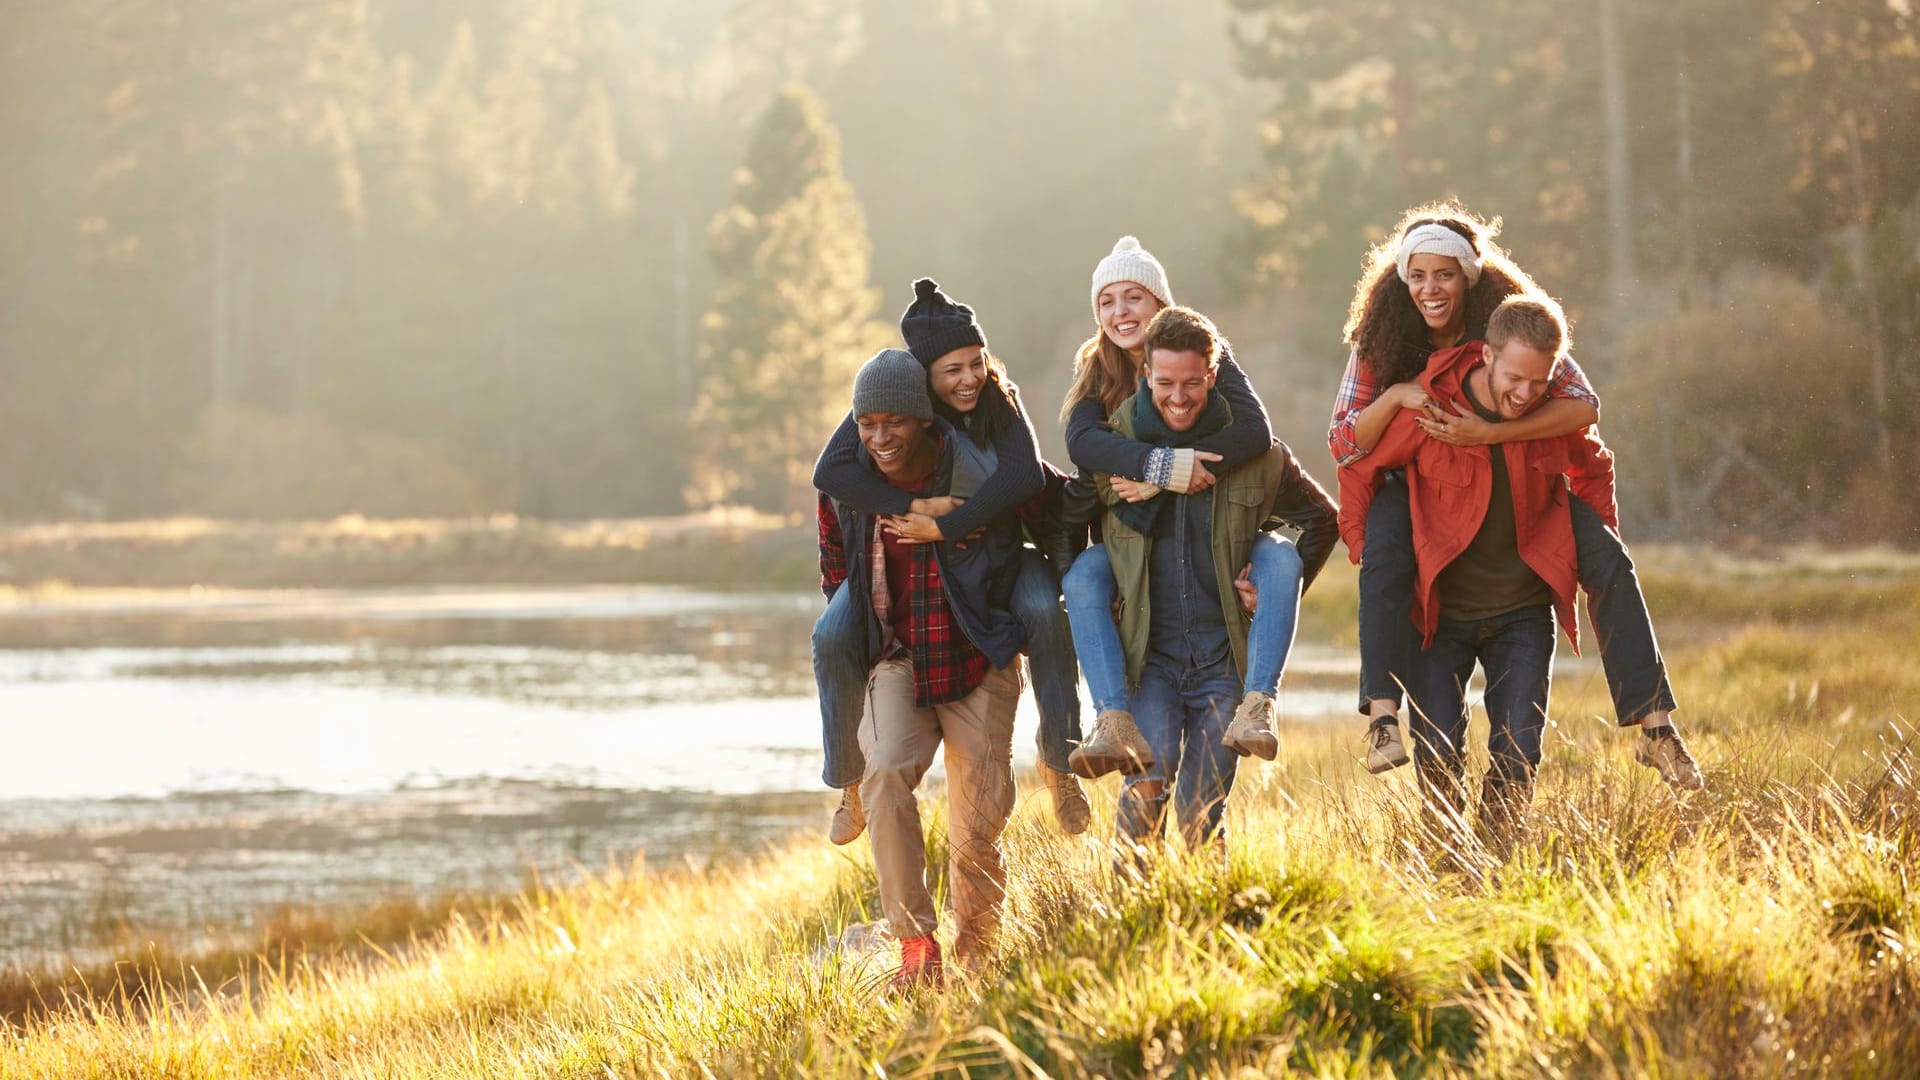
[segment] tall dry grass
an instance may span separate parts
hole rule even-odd
[[[1612,728],[1598,675],[1571,671],[1558,685],[1546,761],[1528,833],[1506,860],[1426,822],[1404,770],[1381,781],[1358,769],[1358,729],[1289,724],[1281,761],[1245,767],[1230,807],[1227,858],[1166,849],[1141,874],[1118,868],[1111,847],[1113,782],[1096,785],[1096,826],[1086,839],[1060,838],[1038,802],[1025,801],[1010,831],[1006,933],[997,962],[938,993],[893,1000],[878,991],[891,954],[861,946],[847,930],[876,918],[871,865],[863,846],[837,851],[810,837],[744,865],[697,876],[610,872],[566,890],[536,890],[490,913],[465,912],[405,946],[254,964],[216,986],[177,962],[141,996],[102,985],[50,987],[54,1008],[24,1018],[6,1033],[0,1072],[25,1076],[1049,1076],[1480,1075],[1910,1075],[1920,1061],[1920,889],[1920,761],[1903,708],[1920,697],[1913,608],[1892,603],[1860,618],[1832,599],[1712,633],[1668,635],[1688,735],[1710,778],[1707,791],[1679,799],[1629,757],[1631,735]]]

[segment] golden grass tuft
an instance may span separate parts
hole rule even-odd
[[[1871,619],[1801,625],[1773,617],[1711,635],[1666,637],[1689,737],[1709,776],[1708,790],[1681,800],[1630,759],[1630,734],[1613,728],[1598,675],[1563,679],[1530,830],[1505,863],[1425,824],[1405,771],[1377,780],[1358,768],[1358,725],[1286,724],[1280,761],[1246,767],[1230,808],[1227,857],[1166,849],[1140,874],[1117,869],[1111,846],[1113,781],[1095,785],[1096,824],[1086,839],[1058,837],[1041,797],[1024,799],[1008,835],[1011,878],[1002,953],[989,971],[955,977],[945,992],[891,1001],[877,992],[889,954],[829,947],[875,914],[871,866],[863,845],[839,851],[810,836],[744,865],[697,874],[605,873],[566,889],[538,889],[488,911],[461,911],[403,945],[261,962],[202,986],[189,960],[141,993],[66,985],[62,1003],[12,1025],[0,1047],[0,1073],[25,1076],[1048,1076],[1483,1075],[1897,1075],[1920,1060],[1920,888],[1920,749],[1900,708],[1916,698],[1907,613],[1890,609]]]

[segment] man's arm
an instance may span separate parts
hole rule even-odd
[[[1290,525],[1300,530],[1297,546],[1303,566],[1303,593],[1312,583],[1330,557],[1339,536],[1338,509],[1331,497],[1301,466],[1285,443],[1276,443],[1274,449],[1282,456],[1280,480],[1263,529],[1282,524]]]
[[[1421,446],[1429,441],[1414,423],[1415,414],[1402,410],[1391,422],[1375,447],[1341,466],[1338,471],[1339,496],[1338,523],[1339,533],[1354,563],[1359,563],[1364,553],[1366,522],[1375,488],[1383,471],[1409,464]]]
[[[1579,435],[1565,437],[1568,448],[1568,480],[1573,493],[1598,512],[1604,521],[1617,532],[1619,528],[1614,461],[1614,456],[1601,439],[1596,428],[1590,428]]]
[[[819,541],[819,555],[823,593],[830,600],[848,575],[844,548],[837,514],[829,497],[822,492],[818,497],[817,521]]]

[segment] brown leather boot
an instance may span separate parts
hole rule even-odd
[[[1050,794],[1053,808],[1059,828],[1063,834],[1071,836],[1084,833],[1090,824],[1090,806],[1078,778],[1072,774],[1059,772],[1042,762],[1037,767]]]
[[[1094,736],[1069,753],[1069,764],[1075,774],[1086,779],[1093,779],[1117,770],[1129,775],[1140,773],[1152,767],[1154,760],[1152,749],[1140,732],[1130,712],[1122,710],[1102,710],[1097,718]]]
[[[842,789],[842,801],[833,816],[830,828],[829,839],[833,844],[843,846],[858,838],[865,831],[866,821],[860,795],[859,786],[857,782]]]
[[[1279,744],[1277,734],[1272,730],[1273,698],[1265,693],[1254,691],[1246,694],[1238,708],[1222,739],[1223,745],[1241,756],[1256,756],[1269,761],[1276,757]]]

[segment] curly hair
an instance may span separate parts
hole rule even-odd
[[[1432,349],[1428,328],[1406,284],[1399,279],[1396,257],[1402,240],[1409,231],[1424,224],[1438,224],[1466,238],[1481,256],[1482,276],[1466,292],[1464,313],[1468,339],[1483,337],[1490,314],[1506,297],[1525,292],[1539,292],[1537,286],[1496,242],[1501,220],[1485,221],[1453,200],[1419,205],[1405,212],[1387,239],[1370,248],[1350,306],[1343,334],[1376,384],[1383,388],[1418,377]]]

